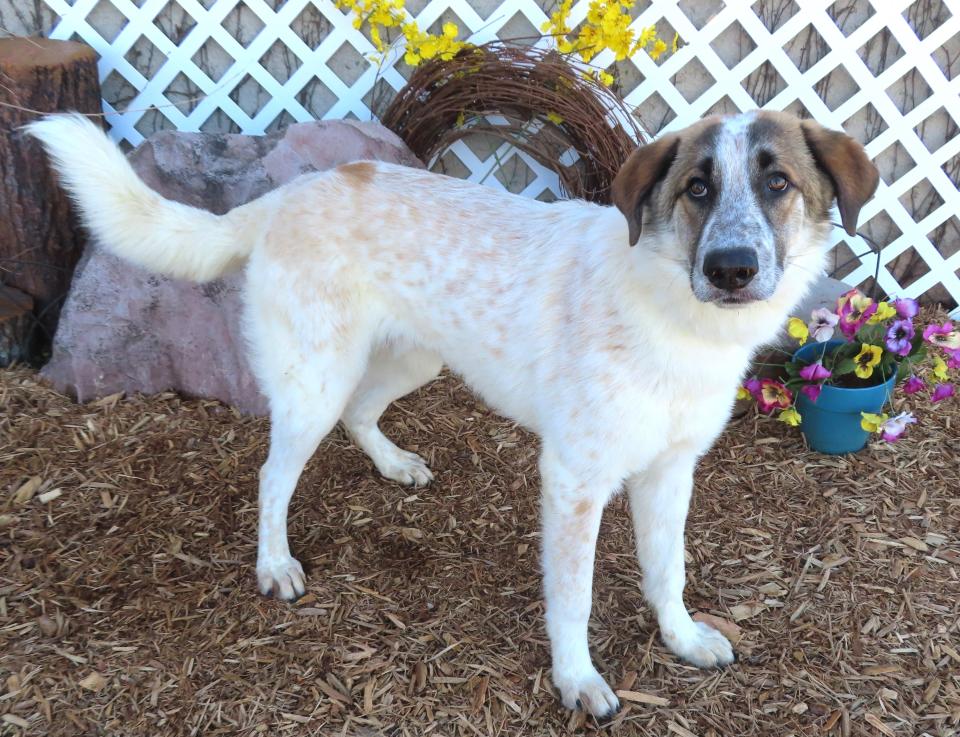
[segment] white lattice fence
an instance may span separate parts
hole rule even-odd
[[[956,0],[771,0],[728,2],[713,0],[637,0],[637,25],[655,24],[664,38],[678,33],[684,44],[677,53],[656,64],[644,54],[614,65],[609,52],[595,60],[616,72],[621,92],[649,133],[681,127],[708,112],[767,107],[805,113],[863,139],[884,176],[878,193],[862,214],[863,229],[884,248],[878,269],[878,285],[887,292],[939,299],[960,312],[960,134],[960,85],[954,75],[960,65],[960,17]],[[134,146],[157,127],[264,133],[286,123],[322,117],[370,119],[375,103],[403,85],[409,68],[391,61],[379,69],[365,58],[374,52],[370,41],[328,0],[56,0],[43,0],[57,16],[51,37],[81,39],[97,48],[111,134],[120,142]],[[451,19],[477,43],[499,38],[535,37],[553,0],[408,0],[407,7],[426,28]],[[532,196],[549,197],[557,190],[556,177],[525,155],[480,138],[458,142],[439,164],[451,173]],[[878,266],[876,257],[855,258],[869,249],[861,238],[847,243],[837,228],[837,261],[852,261],[839,274],[854,283],[869,282]],[[572,11],[573,26],[586,16],[587,1],[581,0]]]

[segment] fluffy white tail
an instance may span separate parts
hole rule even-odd
[[[255,235],[231,217],[237,210],[222,216],[163,198],[140,180],[122,153],[100,128],[80,114],[52,115],[26,126],[27,132],[41,141],[60,176],[60,181],[78,206],[83,222],[101,244],[117,255],[153,272],[202,282],[213,279],[242,265],[251,251]]]

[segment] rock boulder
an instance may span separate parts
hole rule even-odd
[[[92,242],[78,263],[54,340],[52,358],[41,372],[56,388],[86,401],[118,392],[150,394],[171,389],[188,396],[216,398],[252,414],[266,414],[267,404],[247,364],[240,322],[240,272],[204,285],[150,274],[112,255]],[[141,179],[165,197],[222,214],[304,173],[325,170],[354,160],[378,160],[423,167],[397,136],[378,124],[347,121],[298,123],[274,134],[260,137],[244,135],[160,132],[133,151],[128,158]]]

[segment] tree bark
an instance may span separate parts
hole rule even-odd
[[[31,329],[35,319],[32,314],[33,300],[29,295],[10,287],[0,285],[0,367],[27,361],[32,351],[30,342],[35,333]]]
[[[68,290],[73,271],[85,244],[86,234],[78,225],[67,197],[59,187],[39,143],[17,129],[44,113],[73,110],[90,114],[101,113],[101,101],[96,52],[85,44],[39,38],[15,38],[0,39],[0,284],[14,287],[32,297],[35,319],[18,321],[19,329],[40,331],[37,336],[21,335],[20,344],[33,346],[32,355],[25,357],[29,362],[38,363],[49,347],[58,320],[61,303]]]

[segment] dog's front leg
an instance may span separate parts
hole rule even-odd
[[[603,507],[614,490],[609,488],[598,489],[595,484],[585,484],[554,455],[545,449],[540,461],[543,488],[542,503],[543,555],[546,629],[550,640],[552,653],[553,682],[567,708],[581,708],[602,719],[613,715],[619,708],[617,697],[593,666],[588,647],[588,622],[591,609],[595,549]]]
[[[734,660],[733,650],[728,640],[716,630],[700,622],[693,621],[684,605],[682,595],[685,582],[684,529],[692,490],[696,453],[675,453],[659,458],[646,472],[628,478],[627,485],[635,531],[638,558],[644,577],[644,593],[656,614],[664,642],[678,656],[699,667],[725,666]]]

